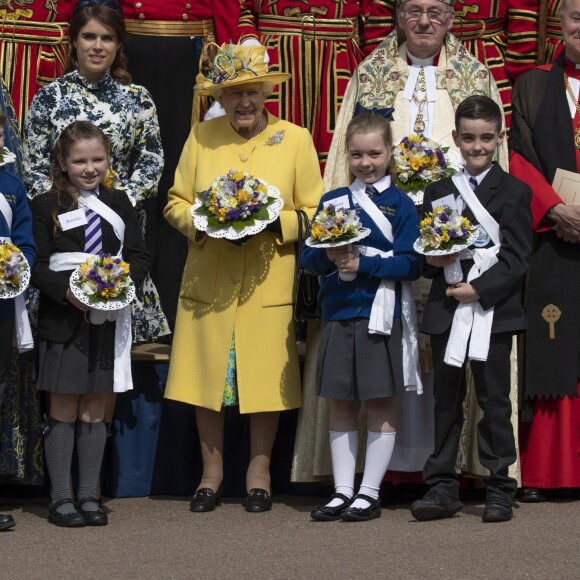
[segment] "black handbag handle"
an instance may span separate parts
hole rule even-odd
[[[295,271],[295,292],[299,273],[302,267],[302,252],[303,244],[309,230],[310,224],[308,216],[305,211],[300,209],[296,210],[298,222],[298,247]]]

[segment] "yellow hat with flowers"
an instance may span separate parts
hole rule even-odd
[[[217,51],[213,62],[207,63],[204,70],[197,75],[195,89],[202,96],[212,95],[216,90],[258,82],[267,82],[277,85],[287,80],[292,76],[288,73],[280,72],[270,72],[265,59],[266,48],[262,46],[245,46],[230,44],[224,44],[220,47],[214,45]]]

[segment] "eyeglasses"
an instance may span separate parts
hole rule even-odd
[[[450,13],[450,11],[435,8],[426,10],[416,7],[412,7],[408,8],[404,8],[400,11],[406,14],[408,22],[418,21],[422,18],[423,14],[426,14],[430,22],[438,24],[442,24],[446,19]]]

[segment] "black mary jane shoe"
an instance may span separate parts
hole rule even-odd
[[[67,514],[62,514],[57,511],[57,508],[62,505],[69,503],[75,506],[74,502],[71,498],[65,498],[49,504],[49,508],[48,521],[53,524],[60,527],[70,527],[74,528],[79,527],[83,527],[87,525],[83,516],[77,511],[75,507],[75,511]]]
[[[525,488],[521,490],[518,498],[520,502],[525,503],[535,503],[546,502],[548,499],[545,493],[541,489],[535,488]]]
[[[311,513],[311,518],[318,521],[332,521],[339,520],[344,509],[348,507],[351,501],[351,499],[341,493],[334,493],[327,502],[328,503],[335,499],[340,499],[342,503],[332,507],[327,505],[321,506],[317,506]]]
[[[207,512],[215,510],[216,506],[220,505],[223,491],[223,485],[220,485],[218,489],[215,493],[211,488],[201,488],[196,491],[190,504],[190,511],[195,512]]]
[[[103,526],[108,524],[108,517],[104,510],[100,500],[93,497],[83,498],[78,500],[76,506],[78,511],[82,516],[88,526]],[[97,510],[89,510],[87,511],[83,509],[83,505],[89,502],[96,503],[98,507]]]
[[[271,494],[265,490],[260,488],[252,488],[249,492],[243,503],[244,509],[249,512],[264,512],[269,510],[272,508],[273,502]]]
[[[6,530],[11,528],[15,526],[15,522],[12,516],[8,515],[0,514],[0,531]]]
[[[340,517],[343,521],[368,521],[374,519],[379,518],[381,514],[381,504],[380,499],[373,498],[364,494],[357,494],[352,499],[350,505],[341,512]],[[352,503],[358,498],[363,499],[371,505],[365,508],[352,507]]]

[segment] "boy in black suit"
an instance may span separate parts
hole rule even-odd
[[[496,148],[503,141],[502,114],[494,100],[484,96],[472,96],[463,101],[456,110],[454,140],[465,160],[464,172],[430,185],[425,192],[423,209],[425,213],[440,205],[455,205],[478,229],[478,237],[468,256],[460,255],[464,281],[453,285],[445,282],[444,267],[452,264],[459,256],[430,256],[423,260],[423,276],[433,279],[420,330],[430,335],[434,366],[435,425],[435,450],[425,464],[423,475],[430,488],[426,495],[412,504],[411,513],[418,521],[450,517],[462,509],[455,466],[463,420],[463,402],[465,395],[465,358],[469,355],[478,401],[484,415],[478,426],[479,462],[491,472],[486,479],[486,504],[482,520],[486,522],[508,521],[512,516],[512,504],[517,488],[516,480],[508,476],[508,468],[516,459],[514,435],[511,423],[510,382],[510,356],[513,334],[526,329],[522,300],[523,284],[531,250],[532,230],[530,203],[532,194],[527,185],[502,170],[493,160]]]

